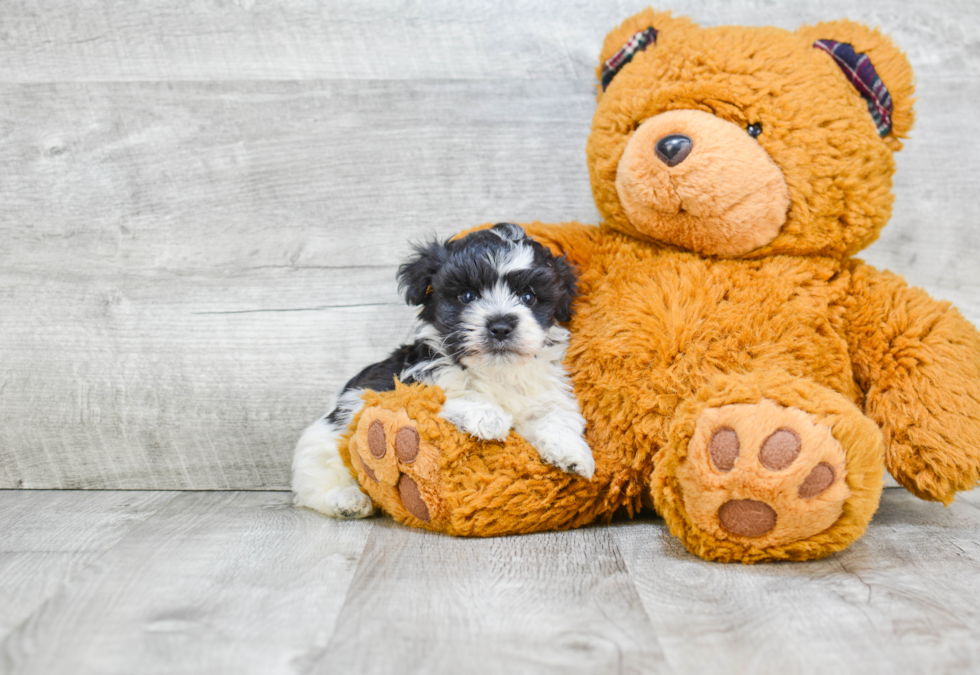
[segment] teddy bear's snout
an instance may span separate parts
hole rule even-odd
[[[682,134],[670,134],[660,139],[656,144],[655,151],[657,158],[669,167],[673,167],[682,162],[690,153],[693,147],[693,142],[690,137]]]
[[[739,125],[702,110],[673,110],[658,114],[644,121],[631,136],[625,147],[617,168],[616,187],[624,213],[635,231],[652,239],[707,255],[739,256],[767,244],[777,236],[787,217],[789,194],[783,173],[756,138]]]

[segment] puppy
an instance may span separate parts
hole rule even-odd
[[[483,440],[504,440],[512,427],[536,449],[544,462],[591,479],[595,466],[591,451],[583,436],[585,424],[562,364],[570,333],[556,322],[569,321],[576,284],[574,272],[564,258],[556,258],[545,247],[529,238],[518,225],[503,223],[456,240],[416,245],[415,255],[398,269],[399,286],[409,304],[420,307],[413,343],[396,349],[385,361],[368,366],[344,386],[332,411],[306,429],[296,448],[293,465],[295,503],[341,519],[370,516],[374,505],[350,474],[338,453],[337,442],[362,406],[363,390],[392,391],[395,379],[441,386],[447,396],[441,415],[463,431]]]

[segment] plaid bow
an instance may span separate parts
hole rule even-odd
[[[656,43],[658,32],[655,28],[651,27],[634,34],[620,50],[603,63],[601,81],[602,90],[605,91],[609,84],[622,67],[629,63],[637,52],[645,50],[650,43]]]
[[[826,52],[831,56],[852,84],[867,102],[870,113],[881,137],[885,136],[892,130],[892,119],[893,105],[890,93],[876,72],[870,59],[866,54],[856,52],[851,44],[827,40],[817,40],[813,46]]]

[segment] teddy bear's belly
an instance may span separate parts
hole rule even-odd
[[[647,257],[597,258],[582,275],[582,294],[576,306],[568,364],[587,418],[590,409],[623,410],[630,426],[643,416],[669,417],[680,401],[691,396],[717,374],[777,370],[808,379],[858,401],[861,397],[853,378],[844,331],[843,301],[847,288],[847,275],[835,261],[815,258],[778,257],[757,261],[704,259],[689,254],[668,252]]]

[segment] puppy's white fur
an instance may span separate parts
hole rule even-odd
[[[569,332],[556,324],[545,333],[539,329],[541,344],[534,356],[520,357],[512,355],[505,358],[492,354],[464,357],[464,368],[443,359],[423,363],[401,373],[400,379],[408,379],[409,374],[419,381],[440,386],[447,396],[441,415],[463,431],[483,440],[503,441],[512,428],[537,450],[543,461],[568,472],[591,478],[596,470],[593,455],[583,436],[585,424],[563,365]],[[295,449],[292,487],[295,494],[295,503],[338,518],[361,518],[373,515],[374,509],[370,497],[363,493],[340,457],[337,444],[346,427],[363,405],[361,389],[345,391],[333,408],[343,408],[343,428],[334,428],[325,415],[306,429]],[[415,337],[433,339],[425,325],[420,325]]]
[[[585,425],[563,364],[570,333],[557,324],[545,331],[515,293],[500,279],[490,289],[483,289],[479,298],[466,307],[459,317],[465,353],[456,364],[447,354],[438,331],[432,326],[420,321],[415,332],[415,341],[427,343],[438,356],[403,369],[398,379],[441,386],[447,396],[441,415],[460,429],[483,440],[503,441],[513,428],[537,450],[542,460],[563,470],[591,478],[595,469],[594,457],[583,436]],[[336,403],[332,420],[326,415],[306,429],[296,447],[293,465],[293,488],[296,503],[338,518],[360,518],[373,514],[372,499],[362,492],[340,457],[336,444],[363,405],[361,389],[344,390]],[[501,279],[507,273],[530,268],[534,260],[531,248],[517,245],[490,258]],[[506,351],[486,351],[485,332],[490,318],[506,315],[517,317]]]
[[[292,488],[296,505],[308,507],[333,517],[349,519],[366,517],[373,514],[374,507],[370,497],[362,492],[340,456],[337,445],[346,427],[363,405],[361,398],[363,391],[359,389],[344,391],[330,410],[342,409],[344,426],[338,429],[324,415],[304,431],[294,451]]]
[[[447,398],[441,414],[460,429],[483,440],[504,440],[512,428],[537,450],[543,461],[567,471],[591,478],[594,473],[595,465],[591,451],[583,436],[585,424],[562,363],[568,341],[568,330],[556,325],[540,335],[542,344],[534,356],[501,358],[491,354],[463,357],[465,369],[455,366],[441,368],[432,374],[432,382],[443,389]]]

